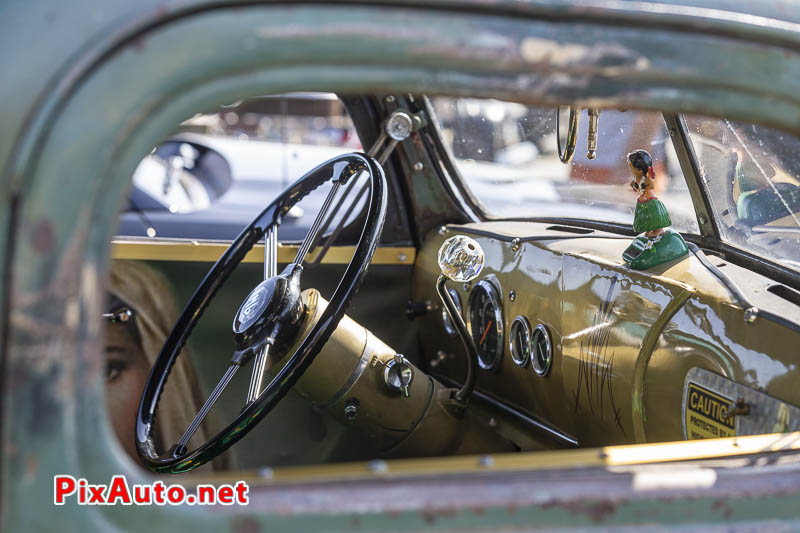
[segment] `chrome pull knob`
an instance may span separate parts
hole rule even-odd
[[[465,403],[474,388],[478,364],[477,348],[474,340],[469,334],[460,313],[446,287],[447,279],[457,282],[468,282],[476,278],[483,269],[485,262],[485,255],[480,245],[472,238],[462,235],[457,235],[444,241],[438,253],[438,263],[442,273],[437,279],[436,288],[445,309],[464,346],[467,358],[467,370],[464,384],[455,394],[455,399]]]
[[[384,373],[384,381],[388,388],[396,391],[400,391],[406,398],[410,397],[410,392],[409,387],[414,377],[414,372],[413,368],[408,362],[402,354],[395,354],[392,359],[386,363]]]
[[[456,235],[445,240],[438,252],[438,264],[444,276],[453,281],[460,282],[467,282],[477,277],[483,269],[485,261],[485,255],[480,245],[472,238],[462,235]]]

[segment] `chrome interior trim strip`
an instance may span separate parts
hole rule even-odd
[[[186,239],[131,238],[112,240],[111,259],[155,261],[215,262],[228,247],[229,242],[206,240],[202,241]],[[375,251],[371,265],[413,265],[416,258],[416,248],[409,246],[378,246]],[[354,252],[354,246],[344,245],[330,247],[321,262],[325,264],[348,264]],[[277,250],[277,263],[287,264],[294,259],[299,247],[294,244],[289,245],[278,243]],[[247,253],[242,263],[262,263],[264,259],[263,244],[257,244]],[[308,257],[309,261],[314,261],[317,250],[312,250]]]

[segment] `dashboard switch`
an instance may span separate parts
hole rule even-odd
[[[407,399],[410,395],[409,390],[409,386],[413,380],[414,374],[413,369],[402,354],[395,354],[392,359],[386,363],[384,373],[384,379],[386,386],[393,390],[400,391]]]

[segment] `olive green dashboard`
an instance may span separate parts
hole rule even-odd
[[[416,259],[412,296],[415,301],[431,301],[433,310],[421,319],[422,368],[446,381],[462,381],[465,367],[464,349],[443,315],[435,287],[438,249],[446,238],[460,233],[474,238],[483,248],[487,262],[479,277],[466,285],[447,281],[448,290],[458,295],[464,316],[481,354],[476,393],[537,423],[549,432],[581,446],[676,440],[786,430],[796,427],[800,392],[794,385],[798,377],[796,348],[800,333],[795,325],[798,307],[772,290],[776,283],[716,257],[697,252],[647,271],[630,270],[620,258],[631,237],[595,230],[539,222],[488,222],[444,227],[428,236]],[[736,289],[771,315],[790,318],[778,321],[754,315],[737,298]],[[519,347],[529,329],[531,342],[526,350]],[[739,400],[741,413],[732,411]]]

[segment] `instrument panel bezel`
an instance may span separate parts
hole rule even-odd
[[[478,366],[484,370],[492,372],[496,371],[499,367],[504,355],[505,339],[505,330],[501,291],[493,283],[485,279],[477,282],[470,292],[466,309],[466,322],[469,334],[474,338],[471,314],[475,299],[479,293],[484,292],[493,304],[494,312],[494,321],[497,326],[497,342],[496,344],[497,356],[491,363],[487,363],[480,355],[480,348],[478,354]]]
[[[509,329],[508,342],[509,353],[512,360],[517,366],[524,368],[530,360],[532,351],[532,331],[530,323],[526,317],[522,315],[518,315],[513,319]],[[520,358],[516,353],[514,342],[516,329],[519,327],[523,328],[526,336],[527,352]]]

